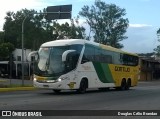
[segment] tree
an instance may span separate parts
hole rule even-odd
[[[2,59],[9,58],[10,54],[14,51],[15,48],[14,45],[8,42],[9,43],[1,43],[0,46],[0,59]]]
[[[4,42],[4,32],[2,31],[0,31],[0,44]]]
[[[4,38],[5,42],[9,42],[15,45],[16,48],[21,48],[21,43],[22,37],[21,39],[22,27],[22,21],[26,18],[24,25],[24,48],[28,48],[30,49],[37,50],[40,46],[43,43],[48,41],[52,39],[52,29],[49,22],[46,22],[44,14],[34,14],[38,12],[34,10],[32,10],[22,9],[22,10],[15,12],[17,13],[11,12],[7,12],[7,16],[4,18],[6,19],[5,23],[3,27],[5,34]]]
[[[86,20],[90,27],[90,31],[94,34],[94,41],[100,43],[118,48],[122,48],[124,46],[118,42],[120,42],[121,41],[127,38],[125,35],[127,27],[128,29],[129,20],[122,17],[126,15],[125,9],[123,9],[119,7],[114,4],[106,4],[106,3],[99,0],[100,1],[95,1],[95,5],[93,5],[90,7],[86,5],[81,9],[83,10],[79,12],[79,15],[86,18]]]
[[[4,42],[9,42],[13,44],[17,48],[21,48],[22,39],[21,35],[22,31],[22,22],[25,18],[26,16],[26,19],[24,23],[24,48],[28,48],[33,50],[37,50],[40,46],[41,44],[45,42],[62,38],[65,36],[69,38],[84,38],[85,36],[85,30],[83,27],[77,26],[79,25],[75,23],[75,20],[72,20],[71,21],[71,25],[70,25],[67,23],[60,25],[59,23],[53,22],[53,24],[45,19],[45,14],[37,14],[36,15],[37,11],[33,10],[22,9],[22,10],[15,12],[17,13],[12,12],[8,12],[6,17],[4,18],[6,19],[5,23],[3,27],[5,33],[4,38]],[[53,29],[55,32],[55,34],[53,34]],[[78,21],[78,17],[76,20],[76,21]],[[45,9],[42,11],[45,12]],[[42,13],[41,10],[40,13]]]
[[[154,49],[154,51],[155,51],[157,56],[160,56],[160,45],[158,45],[157,48]],[[160,27],[157,31],[158,42],[159,41],[160,43]]]
[[[75,39],[85,39],[86,35],[85,34],[85,28],[81,26],[78,26],[78,19],[71,19],[70,22],[71,20],[71,25],[68,25],[70,24],[66,22],[66,23],[60,25],[59,23],[55,22],[54,21],[53,25],[54,39],[67,39],[65,38],[72,39],[70,38]]]
[[[15,48],[13,44],[8,42],[6,44],[4,41],[4,37],[5,33],[6,32],[2,31],[0,33],[0,60],[8,60],[11,54],[14,50]]]

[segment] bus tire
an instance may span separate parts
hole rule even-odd
[[[87,79],[82,79],[80,83],[80,86],[78,90],[77,89],[78,93],[84,94],[85,93],[88,86],[88,82]]]
[[[53,89],[53,91],[57,94],[61,92],[61,90],[57,89]]]
[[[124,79],[122,79],[121,83],[121,87],[119,88],[123,91],[126,90],[126,80]]]
[[[131,86],[131,79],[128,79],[126,85],[126,90],[129,90]]]

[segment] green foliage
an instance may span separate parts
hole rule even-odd
[[[0,44],[4,42],[4,32],[2,31],[0,31]]]
[[[155,51],[157,56],[160,56],[160,45],[158,46],[156,46],[158,47],[153,50]],[[160,43],[160,27],[157,31],[158,42],[159,41]]]
[[[34,10],[32,10],[22,9],[22,10],[15,12],[17,13],[12,12],[8,12],[6,17],[5,18],[6,20],[3,28],[5,33],[5,42],[9,42],[15,45],[16,48],[21,48],[22,30],[22,23],[26,16],[26,19],[24,23],[24,46],[25,48],[34,49],[34,50],[38,49],[41,44],[52,39],[52,30],[50,24],[49,26],[49,22],[46,22],[44,19],[45,16],[42,14],[34,14],[38,12]]]
[[[157,31],[157,34],[160,34],[160,27]]]
[[[67,39],[65,38],[70,39],[84,39],[85,37],[85,28],[83,27],[78,26],[78,19],[74,20],[74,19],[69,20],[71,21],[71,25],[68,25],[70,24],[66,22],[66,23],[60,25],[59,23],[54,22],[53,26],[54,38],[55,39]],[[76,21],[76,25],[75,23]]]
[[[10,54],[14,51],[15,48],[14,45],[8,42],[9,43],[1,43],[0,46],[0,58],[8,58]]]
[[[139,53],[138,56],[150,57],[154,55],[154,52],[150,52],[152,53]]]
[[[90,7],[86,5],[81,9],[83,10],[79,12],[79,15],[86,18],[88,24],[89,24],[91,32],[93,32],[94,36],[94,41],[100,43],[107,45],[110,45],[117,48],[122,48],[123,46],[123,45],[119,43],[121,41],[127,38],[124,34],[126,33],[126,29],[128,28],[129,20],[122,17],[126,15],[125,9],[122,9],[114,4],[106,4],[105,2],[99,1],[95,1],[95,4]]]
[[[44,15],[41,11],[39,12],[43,14],[37,14],[36,15],[37,11],[33,10],[22,9],[22,10],[15,12],[17,13],[12,12],[8,12],[6,18],[5,16],[5,20],[6,20],[3,28],[5,33],[4,38],[4,42],[9,42],[13,44],[17,48],[21,48],[22,40],[22,23],[25,18],[24,27],[24,48],[35,50],[37,50],[40,46],[42,43],[53,40],[66,38],[65,37],[65,36],[69,38],[84,38],[85,36],[85,30],[84,28],[77,25],[74,20],[71,20],[71,25],[70,25],[67,23],[60,25],[59,23],[53,22],[53,24],[52,24],[45,19],[45,13]],[[54,35],[53,33],[53,29],[56,33]],[[45,9],[42,11],[45,12]]]
[[[158,46],[156,46],[158,47],[153,50],[155,51],[157,56],[160,56],[160,45]]]

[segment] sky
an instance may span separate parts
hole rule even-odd
[[[157,37],[156,33],[157,31],[160,27],[160,14],[159,16],[160,8],[160,0],[101,0],[104,1],[108,4],[112,3],[115,4],[121,8],[123,8],[126,10],[126,14],[125,18],[129,18],[129,26],[125,35],[129,37],[121,42],[124,46],[123,50],[130,52],[137,53],[149,53],[154,51],[152,50],[158,46],[156,45],[160,45],[160,42],[157,41]],[[22,9],[26,8],[28,9],[43,10],[43,8],[47,8],[47,6],[51,6],[62,5],[72,4],[72,18],[76,17],[83,6],[86,5],[90,6],[93,5],[95,0],[4,0],[0,0],[1,4],[0,5],[0,30],[4,29],[3,28],[3,25],[5,21],[6,12],[10,11],[14,11],[15,12]],[[84,18],[80,18],[81,23],[82,22]],[[82,23],[80,24],[85,26],[87,26]]]

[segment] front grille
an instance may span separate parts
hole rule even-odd
[[[52,82],[48,82],[51,80],[37,80],[38,83],[54,83],[57,82],[52,80]]]

